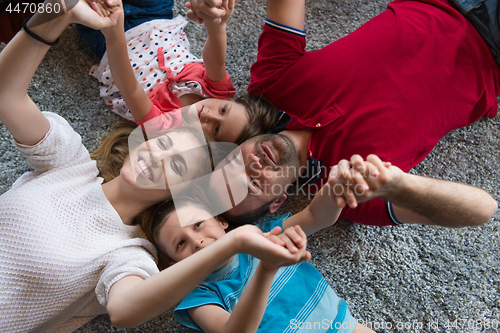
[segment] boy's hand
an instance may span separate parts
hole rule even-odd
[[[296,256],[287,262],[282,262],[279,264],[274,264],[263,259],[261,259],[261,263],[266,271],[275,271],[284,266],[289,266],[305,260],[309,260],[311,257],[310,251],[306,251],[307,241],[307,237],[299,225],[287,228],[283,233],[276,235],[274,234],[282,228],[276,227],[270,232],[268,239],[281,246],[287,249],[292,254]]]
[[[337,165],[333,167],[330,173],[328,183],[332,200],[336,202],[339,207],[343,207],[347,204],[352,208],[356,208],[358,203],[366,201],[376,197],[382,197],[388,193],[401,180],[402,172],[399,168],[392,166],[390,162],[383,162],[374,154],[368,156],[365,162],[359,155],[353,155],[350,161],[342,160]]]
[[[227,234],[233,236],[232,244],[234,244],[236,253],[247,253],[267,263],[268,267],[278,267],[290,265],[306,260],[310,260],[310,254],[306,249],[306,237],[302,230],[295,232],[301,236],[305,241],[304,243],[298,242],[300,247],[296,253],[291,253],[287,247],[285,247],[287,243],[283,240],[284,236],[278,241],[274,237],[280,234],[281,229],[278,227],[265,234],[255,226],[249,225],[245,225],[235,229]],[[292,233],[292,237],[296,237]]]

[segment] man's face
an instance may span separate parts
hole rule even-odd
[[[265,204],[278,201],[285,198],[284,193],[287,187],[298,175],[299,166],[298,153],[293,143],[288,137],[278,134],[267,134],[258,136],[245,141],[239,148],[230,153],[226,159],[218,165],[217,169],[223,168],[226,178],[212,176],[210,180],[211,188],[218,188],[217,192],[221,193],[229,191],[233,200],[228,208],[233,207],[227,212],[233,216],[240,216],[253,211]],[[220,184],[226,184],[226,188],[221,189]],[[270,211],[272,212],[278,209],[279,205],[275,209],[271,207]]]

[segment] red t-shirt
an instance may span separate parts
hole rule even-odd
[[[168,78],[149,95],[149,97],[153,105],[148,114],[140,120],[134,120],[139,126],[143,126],[147,122],[148,133],[155,133],[167,129],[181,127],[182,119],[182,114],[181,109],[183,106],[179,99],[170,88],[171,84],[184,81],[195,81],[200,84],[204,92],[214,98],[222,99],[232,97],[236,91],[227,72],[225,77],[221,80],[216,82],[209,79],[206,75],[206,70],[204,65],[197,63],[192,63],[185,66],[180,73],[174,77],[170,71]],[[163,52],[158,52],[160,63],[163,58]],[[161,62],[159,68],[169,71]]]
[[[354,154],[360,154],[363,158],[372,153],[407,171],[423,160],[443,136],[451,130],[471,124],[483,116],[494,117],[497,112],[497,97],[499,93],[500,71],[487,45],[469,22],[445,0],[412,1],[396,0],[388,5],[388,9],[348,35],[319,50],[310,52],[305,52],[305,38],[266,24],[260,37],[257,60],[251,69],[251,82],[247,90],[252,94],[261,94],[294,118],[286,128],[292,130],[313,129],[308,148],[311,156],[321,161],[328,167],[336,165],[340,159],[348,159]],[[340,217],[363,224],[378,225],[392,225],[383,200],[377,199],[361,205],[356,209],[344,209]],[[324,185],[328,175],[327,171],[319,181]]]

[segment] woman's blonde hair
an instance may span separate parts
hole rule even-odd
[[[122,120],[108,129],[103,135],[97,149],[90,154],[91,158],[96,161],[99,172],[99,176],[104,179],[104,183],[109,181],[118,176],[125,161],[129,154],[129,147],[128,138],[130,134],[138,126],[134,122],[126,120]]]

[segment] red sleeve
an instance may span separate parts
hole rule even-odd
[[[266,86],[270,86],[274,82],[278,80],[282,70],[287,70],[287,65],[293,63],[302,57],[305,53],[306,41],[304,37],[278,30],[265,25],[259,38],[257,60],[251,67],[251,81],[248,87],[248,92],[254,94],[265,95]]]
[[[177,128],[181,126],[182,122],[182,113],[183,109],[181,108],[166,112],[161,111],[157,106],[153,105],[148,115],[142,119],[138,121],[134,120],[143,130],[147,134],[148,138],[154,137],[158,133],[168,129]]]
[[[206,75],[205,65],[198,63],[192,63],[185,66],[180,73],[175,76],[172,82],[193,81],[199,82],[204,91],[209,95],[214,98],[223,99],[232,97],[236,92],[228,73],[226,71],[226,76],[222,80],[218,81],[213,81],[209,79]]]
[[[338,220],[347,219],[353,222],[366,225],[383,226],[393,226],[397,223],[393,223],[389,216],[387,212],[387,208],[386,201],[380,198],[375,198],[367,202],[361,203],[356,209],[344,208],[342,211],[338,219]]]
[[[203,78],[206,83],[203,87],[205,92],[214,98],[218,98],[220,99],[233,97],[236,92],[234,85],[233,85],[229,75],[227,71],[225,76],[222,80],[218,81],[213,81],[209,79],[206,75],[206,71],[204,69]]]

